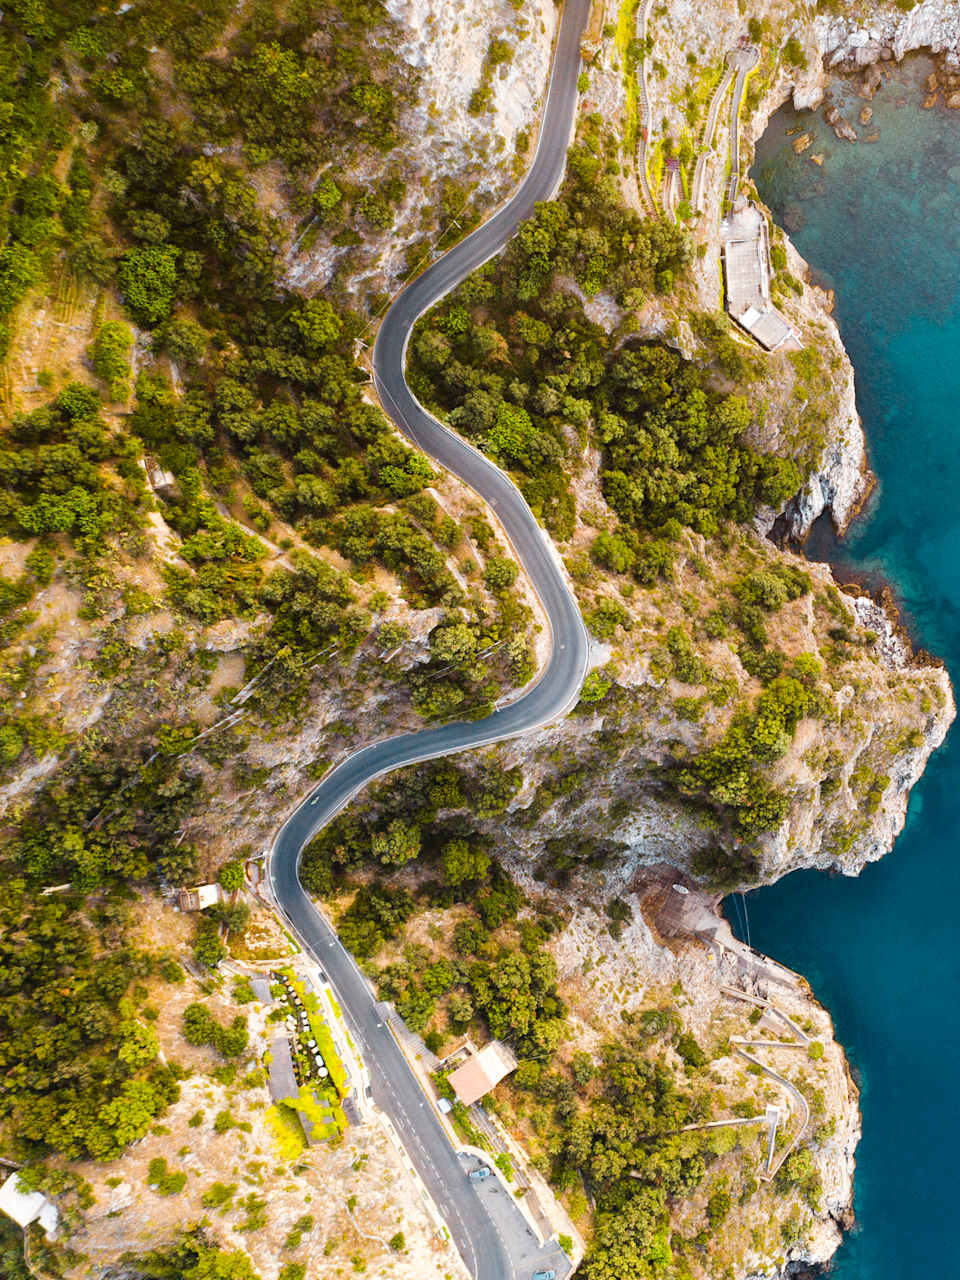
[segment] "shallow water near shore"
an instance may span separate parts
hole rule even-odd
[[[863,516],[841,542],[820,526],[808,542],[808,555],[833,562],[839,579],[880,577],[891,583],[916,643],[945,659],[956,687],[960,681],[960,111],[922,110],[922,80],[933,65],[918,57],[894,72],[870,105],[875,113],[868,125],[857,121],[864,102],[848,90],[840,107],[862,136],[879,131],[876,143],[839,142],[818,115],[782,110],[773,118],[757,150],[752,172],[762,196],[823,282],[836,290],[836,317],[856,372],[858,402],[879,487]],[[859,1227],[837,1254],[834,1280],[902,1280],[956,1276],[956,1192],[960,1146],[960,1095],[955,1086],[960,1036],[960,731],[955,727],[912,795],[907,825],[892,854],[854,881],[805,871],[747,897],[751,943],[806,975],[830,1013],[861,1084],[864,1134],[858,1153],[855,1206]],[[813,146],[797,157],[785,131],[799,125],[815,134]],[[732,927],[743,937],[736,910],[727,906]],[[822,170],[810,156],[824,155]]]

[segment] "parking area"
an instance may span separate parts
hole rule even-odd
[[[570,1259],[555,1241],[549,1241],[540,1247],[526,1220],[511,1195],[493,1173],[485,1179],[472,1184],[477,1195],[483,1200],[512,1264],[512,1274],[504,1280],[529,1280],[537,1270],[555,1270],[557,1280],[567,1280],[571,1273]],[[474,1156],[461,1153],[458,1158],[466,1176],[478,1169],[483,1162]]]

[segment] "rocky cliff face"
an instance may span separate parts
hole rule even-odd
[[[562,992],[576,1011],[577,1040],[589,1046],[606,1034],[615,1036],[624,1016],[655,1005],[676,1006],[686,1028],[712,1055],[717,1120],[730,1116],[735,1103],[750,1100],[755,1115],[767,1105],[778,1107],[788,1141],[798,1136],[810,1147],[822,1187],[814,1208],[794,1189],[785,1193],[763,1178],[766,1132],[758,1143],[745,1137],[720,1160],[716,1175],[744,1200],[716,1232],[697,1279],[730,1273],[751,1280],[769,1280],[781,1271],[777,1260],[786,1253],[792,1264],[821,1265],[833,1255],[850,1220],[850,1195],[860,1130],[856,1090],[827,1012],[814,1000],[803,978],[738,943],[713,913],[713,903],[692,890],[684,896],[677,893],[678,873],[662,865],[634,879],[627,896],[634,914],[618,939],[611,939],[604,912],[592,905],[590,884],[577,884],[583,903],[554,945]],[[801,1082],[815,1112],[802,1132],[795,1098],[769,1078],[759,1079],[742,1071],[746,1063],[727,1042],[738,1038],[783,1039],[785,1048],[770,1051],[765,1060],[771,1068]],[[684,1207],[674,1226],[687,1237],[702,1227],[710,1185]],[[815,1059],[786,1045],[795,1038],[775,1009],[824,1047],[823,1057]],[[802,1238],[785,1251],[779,1225],[792,1218],[802,1223]],[[737,989],[748,991],[757,1003],[731,995]],[[742,1192],[755,1182],[753,1195]]]
[[[586,833],[619,849],[616,865],[604,871],[614,893],[642,867],[665,861],[723,889],[752,887],[806,866],[854,874],[890,850],[903,825],[909,793],[956,714],[947,671],[916,659],[885,610],[869,598],[839,593],[826,565],[807,565],[813,589],[769,618],[770,639],[789,660],[807,654],[820,664],[818,713],[801,720],[789,748],[769,768],[769,779],[789,800],[786,815],[775,830],[759,836],[745,860],[745,843],[719,812],[678,799],[674,782],[676,767],[720,740],[735,716],[760,695],[762,685],[743,666],[732,638],[707,639],[702,627],[745,562],[772,564],[781,554],[748,535],[735,553],[725,553],[691,536],[670,591],[657,596],[629,634],[601,654],[615,667],[615,687],[595,709],[499,749],[505,766],[520,765],[526,778],[505,831],[531,861],[543,856],[545,836],[574,844]],[[686,626],[693,635],[702,667],[697,683],[675,677],[665,656],[662,638],[674,628]],[[696,701],[725,680],[737,695],[722,706],[710,705],[691,718]],[[713,569],[709,586],[701,573],[705,560]]]
[[[488,829],[513,873],[535,893],[553,879],[565,882],[546,891],[577,907],[555,946],[562,984],[585,1044],[616,1027],[621,1015],[659,998],[683,1001],[683,1021],[702,1038],[745,1034],[743,1009],[723,1002],[722,986],[733,986],[774,1002],[825,1044],[823,1066],[801,1068],[823,1096],[821,1121],[805,1134],[824,1187],[819,1209],[761,1198],[726,1224],[717,1274],[769,1278],[789,1264],[821,1264],[834,1252],[848,1217],[859,1122],[855,1091],[827,1017],[801,980],[738,946],[716,917],[717,891],[766,883],[802,866],[854,873],[889,850],[903,824],[909,793],[954,716],[947,672],[912,655],[886,606],[838,591],[828,569],[777,549],[764,538],[778,513],[770,511],[728,543],[684,533],[672,581],[644,593],[614,574],[577,582],[585,603],[609,593],[628,603],[633,625],[597,647],[597,666],[608,669],[609,693],[564,722],[495,750],[497,763],[521,768],[524,784],[508,812]],[[393,0],[392,11],[407,33],[401,55],[421,76],[420,98],[407,123],[409,195],[394,230],[371,242],[366,284],[391,282],[413,238],[425,180],[455,179],[490,197],[510,184],[518,134],[533,127],[548,67],[556,11],[550,3],[468,9],[443,1]],[[678,794],[676,769],[722,739],[737,712],[756,703],[763,686],[741,659],[736,632],[718,632],[709,619],[736,606],[735,585],[745,574],[784,565],[810,572],[811,587],[766,619],[771,644],[791,663],[808,654],[818,663],[816,713],[805,715],[768,777],[789,802],[781,823],[747,843],[719,810]],[[786,358],[764,358],[753,399],[768,406],[754,427],[758,443],[788,451],[806,431],[816,452],[811,478],[785,514],[789,532],[801,538],[824,509],[842,529],[861,503],[868,481],[851,369],[822,291],[807,286],[781,303],[821,362],[814,378]],[[233,788],[209,766],[216,794],[190,828],[212,868],[248,844],[250,853],[267,844],[281,815],[346,748],[342,725],[354,726],[353,748],[376,715],[409,725],[358,661],[339,684],[313,687],[309,714],[293,739],[280,733],[250,742],[238,731],[223,750],[235,766]],[[809,61],[806,71],[764,62],[741,117],[746,158],[770,115],[790,94],[807,105],[821,101],[831,66],[860,66],[919,47],[955,48],[960,35],[956,4],[926,0],[910,13],[869,5],[801,21],[787,3],[763,6],[780,39],[797,32]],[[726,52],[743,32],[744,19],[733,2],[672,0],[653,15],[652,119],[697,136]],[[724,177],[726,106],[714,143],[694,283],[684,296],[648,305],[643,330],[699,353],[685,313],[720,307],[717,225]],[[592,69],[584,106],[614,122],[627,111],[622,58],[610,37]],[[491,42],[502,32],[512,36],[514,59],[491,76],[491,107],[478,117],[467,110]],[[339,253],[320,243],[291,255],[289,278],[310,290],[336,270]],[[578,482],[590,509],[566,552],[574,563],[608,520],[593,470]],[[424,659],[435,614],[398,610],[410,633],[389,675]],[[700,662],[695,679],[680,678],[664,642],[673,627],[686,632]],[[615,897],[625,898],[634,915],[618,942],[609,935],[603,908]],[[742,1067],[729,1055],[717,1057],[717,1089],[734,1093]],[[689,890],[680,923],[664,912],[676,882]],[[796,1209],[803,1230],[785,1249],[779,1226]],[[80,648],[65,643],[56,674],[64,682]],[[806,267],[785,238],[787,270],[801,280]],[[225,667],[236,644],[204,639]],[[813,424],[797,407],[808,387],[816,390]],[[699,107],[696,127],[683,114],[689,84]],[[600,300],[595,314],[612,329],[622,318]],[[685,1226],[700,1229],[704,1205],[693,1203]],[[77,691],[77,714],[100,711]],[[240,683],[240,672],[229,668],[222,683]]]
[[[923,49],[942,56],[946,71],[960,72],[960,12],[952,0],[924,0],[907,12],[895,5],[860,3],[848,0],[835,13],[819,14],[806,22],[784,21],[783,34],[792,31],[803,47],[806,67],[790,67],[781,63],[763,79],[761,95],[753,111],[744,113],[741,121],[746,159],[774,111],[791,97],[796,109],[820,107],[834,74],[864,72],[864,96],[869,98],[880,80],[874,65]],[[862,430],[856,408],[853,373],[832,320],[824,317],[824,297],[810,289],[812,309],[800,303],[811,319],[826,323],[842,353],[842,369],[833,376],[839,399],[829,438],[806,487],[786,514],[789,536],[802,541],[819,515],[828,510],[837,529],[844,530],[866,495],[870,486]],[[839,137],[856,142],[856,131],[841,119],[833,123]]]
[[[796,107],[819,107],[834,73],[859,71],[923,48],[942,54],[946,70],[960,71],[960,14],[951,0],[925,0],[907,13],[892,4],[865,4],[849,0],[834,6],[836,12],[801,17],[792,6],[773,0],[763,6],[763,58],[750,78],[740,120],[742,171],[747,170],[755,143],[775,110],[791,97]],[[656,9],[649,23],[654,42],[648,79],[653,121],[662,123],[661,136],[671,138],[675,152],[689,145],[697,152],[703,145],[708,103],[720,80],[724,56],[745,33],[745,21],[737,7],[722,0],[703,6],[681,1]],[[798,540],[805,538],[815,520],[826,510],[841,532],[860,506],[870,486],[863,436],[856,408],[853,373],[829,312],[829,302],[819,290],[807,288],[801,298],[788,294],[777,303],[802,333],[805,345],[819,345],[837,355],[841,364],[830,369],[835,399],[830,424],[805,489],[785,513],[788,534]],[[729,122],[729,98],[725,98],[718,116],[711,157],[706,164],[705,212],[696,225],[696,235],[705,248],[696,277],[699,306],[718,310],[722,304],[722,285],[713,266],[720,252],[718,233]],[[624,112],[626,101],[614,54],[609,74],[598,92],[608,109]],[[790,36],[797,40],[805,65],[794,65],[774,53]],[[806,277],[806,267],[784,236],[793,276]],[[646,149],[655,187],[659,164],[655,136]]]
[[[559,11],[551,0],[531,0],[518,6],[503,0],[481,6],[465,6],[453,0],[390,0],[386,8],[399,26],[398,65],[417,81],[416,99],[399,126],[403,141],[391,160],[408,189],[392,226],[380,232],[373,228],[361,247],[362,263],[355,262],[344,285],[354,297],[374,288],[396,289],[411,252],[417,262],[459,214],[463,222],[505,196],[535,148],[537,121],[550,64]],[[348,253],[321,236],[313,243],[295,243],[291,249],[287,280],[311,292],[325,284]],[[381,176],[372,165],[368,173],[350,173],[350,180],[377,183]],[[487,90],[482,104],[474,95]]]
[[[953,0],[922,0],[908,12],[895,6],[873,5],[852,5],[839,15],[820,15],[813,21],[813,33],[827,69],[852,66],[862,68],[891,57],[900,60],[909,52],[928,48],[933,54],[943,53],[951,66],[960,67],[960,12]]]

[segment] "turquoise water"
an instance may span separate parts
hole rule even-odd
[[[960,111],[923,111],[916,79],[930,68],[916,61],[874,100],[874,119],[860,134],[880,130],[877,143],[846,144],[810,113],[780,112],[760,144],[753,170],[759,189],[804,256],[836,292],[836,315],[857,375],[858,401],[879,486],[864,515],[840,544],[819,528],[807,551],[853,573],[882,576],[895,588],[917,643],[945,659],[957,686],[960,675]],[[859,1227],[838,1254],[834,1280],[939,1280],[960,1275],[957,1247],[960,1111],[957,1069],[960,1052],[960,851],[957,820],[960,801],[960,730],[954,730],[912,795],[907,826],[893,853],[854,880],[801,872],[748,897],[752,944],[808,975],[816,994],[831,1011],[861,1084],[864,1134],[858,1154],[855,1206]],[[795,157],[785,130],[799,123],[816,134],[814,146]],[[854,122],[863,103],[854,98],[847,114]],[[808,157],[824,154],[822,172]]]

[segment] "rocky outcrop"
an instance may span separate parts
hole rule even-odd
[[[861,96],[872,97],[881,82],[880,64],[905,57],[908,53],[922,49],[941,55],[947,68],[960,69],[960,10],[954,0],[922,0],[916,7],[906,12],[894,5],[871,5],[868,19],[857,13],[818,14],[811,23],[810,38],[820,58],[812,60],[807,70],[797,75],[791,89],[794,106],[799,110],[817,108],[823,101],[831,76],[839,71],[863,72]]]
[[[824,110],[824,118],[831,126],[838,139],[854,142],[858,141],[858,136],[854,127],[841,114],[838,108],[831,105]]]
[[[829,437],[815,469],[802,490],[784,512],[786,534],[795,541],[803,542],[815,522],[825,511],[829,511],[834,526],[840,532],[844,531],[861,506],[874,481],[867,463],[865,441],[856,404],[853,371],[844,351],[839,367],[832,376],[836,400]],[[843,351],[833,319],[826,317],[829,328],[836,337],[836,345]]]
[[[399,27],[396,74],[418,78],[417,98],[398,125],[402,141],[390,158],[390,167],[402,176],[408,190],[392,226],[384,232],[369,228],[362,247],[336,247],[326,238],[303,237],[291,246],[286,283],[311,292],[328,281],[347,252],[355,264],[346,287],[357,296],[372,288],[393,288],[406,267],[411,245],[425,252],[424,231],[432,243],[447,226],[430,226],[430,215],[439,209],[446,182],[462,189],[453,206],[468,213],[504,197],[516,179],[515,161],[521,134],[528,134],[528,153],[532,156],[543,91],[549,68],[558,12],[551,0],[533,0],[520,11],[508,0],[465,6],[456,0],[388,0],[387,10]],[[382,181],[382,161],[373,160],[366,171],[350,173],[351,182]],[[492,40],[504,42],[510,53],[492,69],[485,66]],[[490,85],[487,103],[471,111],[471,95],[486,82]]]
[[[924,0],[907,13],[893,4],[871,6],[868,21],[853,12],[817,16],[799,31],[804,46],[812,51],[806,68],[790,71],[782,67],[760,100],[753,115],[740,121],[747,155],[774,112],[790,96],[797,110],[821,106],[833,77],[840,72],[856,72],[860,78],[860,96],[870,100],[882,81],[882,63],[901,59],[913,50],[926,49],[941,56],[941,68],[928,88],[930,105],[941,92],[946,103],[960,99],[960,7],[952,0]],[[873,482],[866,461],[865,444],[855,402],[853,373],[832,319],[826,316],[825,297],[814,294],[800,303],[800,312],[816,322],[826,318],[840,352],[842,368],[832,375],[838,398],[829,439],[805,487],[784,513],[788,535],[801,542],[822,512],[828,511],[836,528],[842,532],[860,507]],[[839,139],[853,143],[859,136],[853,124],[829,101],[823,113]],[[862,141],[875,141],[876,134],[864,133]],[[807,272],[797,254],[801,275]],[[868,124],[872,114],[861,118],[861,124]]]
[[[851,1191],[860,1126],[857,1093],[828,1013],[817,1003],[803,978],[739,943],[716,913],[714,900],[697,894],[686,880],[687,894],[680,898],[673,887],[679,874],[663,864],[637,875],[622,893],[633,914],[618,938],[611,938],[605,913],[591,904],[596,889],[588,877],[578,881],[573,891],[580,905],[552,945],[561,992],[575,1013],[577,1043],[591,1046],[622,1034],[623,1018],[661,1004],[678,1008],[685,1029],[702,1045],[720,1045],[710,1063],[711,1076],[723,1095],[723,1109],[717,1108],[716,1118],[727,1117],[736,1103],[746,1101],[757,1078],[743,1075],[743,1062],[729,1046],[728,1037],[750,1034],[749,1014],[764,1007],[731,997],[730,990],[742,990],[774,1005],[824,1045],[824,1056],[815,1064],[803,1054],[799,1070],[821,1094],[823,1113],[812,1119],[802,1136],[823,1183],[818,1211],[810,1215],[805,1238],[785,1251],[788,1268],[821,1266],[832,1257],[852,1216]],[[770,1222],[777,1223],[791,1208],[778,1189],[757,1180],[755,1192],[724,1222],[722,1248],[725,1257],[737,1257],[752,1280],[769,1280],[782,1271],[760,1242]],[[743,1187],[761,1171],[756,1150],[736,1150],[722,1159],[712,1176]],[[705,1191],[691,1203],[677,1205],[675,1228],[688,1237],[698,1228]],[[693,1264],[695,1280],[719,1274],[709,1252]],[[764,1013],[760,1034],[781,1035],[785,1026],[777,1016]],[[788,1115],[791,1100],[787,1093],[774,1085],[768,1098]],[[798,1063],[774,1053],[769,1062],[791,1076]],[[567,909],[571,894],[547,895],[557,910]],[[673,910],[682,902],[682,918]]]
[[[905,11],[895,6],[871,5],[867,22],[852,14],[820,15],[813,22],[814,33],[828,69],[867,67],[882,60],[901,59],[909,52],[923,48],[935,53],[943,53],[952,64],[960,67],[960,10],[954,0],[922,0],[913,10]]]
[[[741,862],[742,842],[683,801],[669,783],[673,764],[719,740],[736,707],[757,697],[761,686],[746,673],[726,639],[697,645],[710,674],[701,688],[682,684],[665,672],[658,639],[670,625],[699,628],[688,609],[696,594],[705,616],[720,603],[716,595],[707,595],[697,566],[709,562],[713,579],[734,578],[735,566],[718,558],[716,548],[693,536],[672,588],[675,598],[688,600],[687,612],[667,606],[652,630],[623,641],[617,647],[617,680],[624,693],[615,703],[501,748],[504,764],[520,766],[526,783],[500,833],[535,860],[542,849],[543,831],[574,846],[587,833],[621,851],[606,872],[611,893],[617,893],[641,867],[666,861],[702,880],[706,866],[727,865],[725,887],[753,887],[802,868],[828,869],[852,875],[890,850],[904,823],[909,793],[956,715],[946,669],[916,657],[888,610],[869,597],[838,593],[827,565],[807,564],[812,592],[784,607],[769,625],[772,640],[783,653],[814,655],[823,664],[819,714],[801,721],[791,745],[771,769],[769,779],[791,802],[779,828],[757,839],[750,860]],[[702,694],[710,680],[726,680],[737,687],[736,701],[690,721],[683,700]],[[782,555],[757,539],[744,551],[774,559]],[[848,657],[839,661],[831,631],[848,636]],[[580,781],[573,792],[564,791],[558,780],[575,774]],[[540,814],[535,828],[527,829],[527,810],[535,802]],[[558,797],[542,810],[543,800],[553,792]]]

